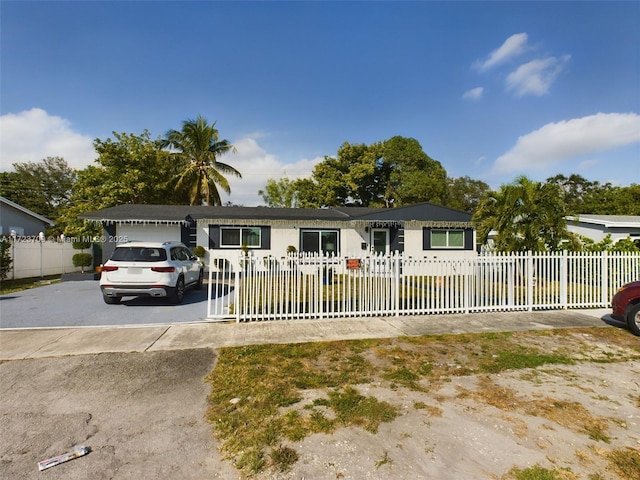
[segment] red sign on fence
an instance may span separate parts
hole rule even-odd
[[[361,259],[347,259],[346,264],[347,269],[359,269],[361,265],[360,260]]]

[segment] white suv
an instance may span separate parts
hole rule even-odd
[[[187,288],[201,289],[203,281],[203,266],[199,261],[184,244],[177,242],[131,242],[117,245],[110,259],[103,265],[100,285],[105,303],[110,304],[118,304],[124,296],[137,296],[168,297],[172,302],[177,304],[181,302]]]

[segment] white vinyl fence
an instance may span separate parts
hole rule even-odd
[[[418,258],[397,254],[351,258],[298,254],[281,258],[252,256],[240,259],[240,268],[232,272],[229,263],[221,259],[212,258],[209,270],[209,299],[207,315],[209,319],[233,319],[240,321],[427,314],[607,307],[613,294],[621,285],[640,278],[640,254],[603,252],[589,253],[558,252],[554,253],[482,254],[476,257],[456,258]]]
[[[18,279],[68,273],[81,271],[80,267],[74,267],[72,258],[75,253],[91,253],[93,249],[79,250],[74,249],[71,242],[47,239],[41,241],[35,237],[33,239],[13,241],[8,237],[3,237],[3,241],[12,242],[9,250],[12,260],[12,266],[6,279]],[[86,267],[84,271],[92,271],[93,267]]]

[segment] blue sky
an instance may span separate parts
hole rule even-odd
[[[250,206],[262,203],[256,192],[271,178],[309,176],[314,165],[326,156],[334,156],[343,142],[368,144],[398,135],[418,139],[427,155],[441,162],[450,177],[469,176],[497,188],[523,174],[540,181],[559,173],[577,173],[590,180],[626,185],[640,181],[640,2],[151,2],[1,2],[0,155],[2,170],[10,170],[13,162],[38,161],[47,156],[62,156],[77,169],[94,161],[93,138],[108,139],[113,131],[139,134],[146,129],[156,138],[199,114],[216,123],[221,135],[236,145],[238,152],[224,160],[243,172],[243,180],[232,180],[232,193],[222,200]]]

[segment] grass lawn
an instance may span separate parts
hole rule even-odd
[[[38,287],[47,284],[56,283],[60,281],[61,276],[59,275],[53,275],[41,277],[36,277],[12,280],[5,280],[0,283],[0,294],[5,294],[12,293]]]

